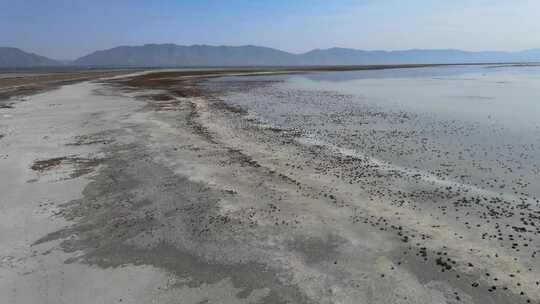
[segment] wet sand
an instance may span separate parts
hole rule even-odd
[[[481,221],[464,224],[452,215],[433,213],[433,208],[396,205],[395,197],[386,192],[389,179],[395,187],[408,178],[356,155],[319,145],[305,145],[298,141],[302,128],[276,128],[257,119],[245,108],[224,101],[223,96],[235,90],[258,89],[272,84],[266,81],[240,82],[223,86],[208,83],[206,79],[226,74],[285,73],[289,71],[286,70],[172,71],[74,84],[16,101],[8,108],[0,109],[0,167],[2,171],[1,191],[0,300],[9,303],[73,302],[82,303],[497,303],[540,303],[537,261],[528,255],[520,257],[493,241],[481,241],[482,227],[467,229]],[[513,232],[528,239],[531,247],[537,246],[537,230],[527,228]],[[427,186],[422,196],[410,196],[410,200],[423,207],[428,197],[440,195]],[[453,207],[472,213],[485,208],[468,201]],[[490,214],[492,225],[501,219]],[[534,210],[520,210],[534,216]],[[512,230],[512,225],[500,227]],[[405,196],[411,193],[392,193]]]

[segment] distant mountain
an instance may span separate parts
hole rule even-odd
[[[534,49],[516,52],[502,52],[494,51],[476,52],[448,49],[422,49],[395,51],[368,51],[344,48],[319,49],[300,54],[295,54],[275,49],[250,45],[246,46],[218,46],[200,45],[184,46],[172,44],[149,44],[141,46],[122,46],[106,50],[97,51],[71,62],[61,62],[14,48],[6,47],[0,47],[0,68],[14,68],[70,65],[79,66],[112,67],[185,67],[208,66],[287,66],[310,65],[361,65],[380,64],[479,63],[521,62],[540,62],[540,49]]]
[[[448,49],[423,49],[392,51],[369,51],[341,48],[332,48],[323,50],[314,50],[300,55],[302,64],[329,65],[354,65],[377,64],[413,64],[478,63],[511,62],[525,62],[540,61],[540,50],[530,50],[518,52],[500,52],[492,51],[476,52]]]
[[[203,45],[183,46],[172,44],[148,44],[141,46],[123,46],[95,52],[76,60],[73,64],[84,66],[147,66],[164,67],[187,66],[231,66],[328,65],[357,65],[380,64],[475,63],[502,62],[540,62],[540,49],[517,52],[499,52],[495,51],[475,52],[447,49],[431,50],[375,51],[367,51],[343,48],[320,49],[301,54],[294,54],[266,47],[252,46],[215,46]]]
[[[270,48],[253,46],[209,46],[203,45],[183,46],[171,44],[149,44],[141,46],[122,46],[106,50],[98,51],[78,59],[73,64],[87,66],[154,66],[158,67],[177,66],[239,66],[262,65],[292,65],[296,64],[296,56],[286,52]]]
[[[31,67],[50,66],[54,66],[63,65],[60,62],[41,56],[32,53],[28,53],[16,48],[8,47],[0,47],[0,68],[20,68]]]

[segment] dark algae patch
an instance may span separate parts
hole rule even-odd
[[[54,158],[43,160],[39,160],[35,161],[31,167],[32,170],[42,172],[53,168],[59,166],[65,161],[69,158],[65,157],[56,157],[58,158]]]
[[[40,173],[44,173],[44,172],[58,168],[64,165],[71,165],[75,168],[69,173],[69,178],[76,178],[90,173],[94,171],[95,167],[99,165],[102,160],[95,158],[85,158],[74,156],[62,156],[64,157],[59,157],[42,160],[37,160],[32,164],[31,169]]]

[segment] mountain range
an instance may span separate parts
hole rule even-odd
[[[10,47],[0,47],[0,67],[5,68],[19,67],[24,68],[31,67],[54,66],[62,65],[59,61],[57,61],[41,56],[32,53],[28,53],[16,48]]]
[[[198,45],[186,46],[171,44],[147,44],[140,46],[123,46],[97,51],[67,63],[54,60],[31,53],[27,53],[15,48],[0,47],[0,68],[24,67],[57,66],[62,65],[104,67],[184,67],[207,66],[288,66],[311,65],[359,65],[382,64],[421,64],[518,62],[540,62],[540,49],[536,49],[514,52],[490,51],[475,52],[450,49],[420,49],[396,51],[368,51],[344,48],[317,49],[301,54],[295,54],[271,48],[250,45],[246,46],[220,46]]]

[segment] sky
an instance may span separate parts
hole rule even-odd
[[[185,45],[199,44],[222,45],[261,45],[296,53],[318,48],[343,47],[370,50],[379,50],[451,48],[475,51],[482,50],[520,50],[540,47],[540,0],[197,0],[193,1],[171,0],[0,0],[0,46],[11,46],[56,59],[74,59],[94,51],[122,45],[139,45],[147,43],[173,43]]]

